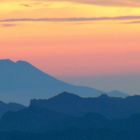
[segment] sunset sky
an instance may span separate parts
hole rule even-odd
[[[25,60],[30,62],[50,74],[69,82],[90,86],[104,90],[111,90],[116,89],[128,92],[132,94],[140,94],[140,85],[139,87],[140,79],[140,0],[57,0],[0,0],[0,58],[5,59],[9,58],[15,61],[18,60]]]

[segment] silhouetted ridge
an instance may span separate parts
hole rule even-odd
[[[14,103],[8,103],[8,104],[1,101],[0,102],[0,117],[6,113],[6,112],[11,111],[17,111],[21,110],[25,108],[26,107],[20,104]]]
[[[0,123],[0,131],[14,131],[31,132],[42,133],[47,131],[48,130],[62,130],[74,128],[84,129],[89,128],[101,128],[105,126],[108,121],[105,117],[99,114],[93,113],[89,113],[84,115],[80,117],[73,117],[62,113],[49,110],[45,108],[39,108],[34,106],[30,106],[30,107],[17,112],[8,112],[1,118]]]
[[[20,60],[15,63],[19,68],[25,69],[23,70],[28,70],[28,72],[32,71],[32,72],[36,72],[37,75],[37,73],[42,75],[45,76],[46,74],[46,73],[40,70],[31,64],[25,61],[22,61]],[[29,71],[29,70],[30,70],[31,71]],[[51,77],[51,76],[50,75],[50,77]]]
[[[91,139],[96,140],[139,140],[140,136],[140,96],[132,96],[125,98],[118,98],[110,97],[106,95],[101,95],[100,97],[88,98],[83,98],[73,94],[64,92],[52,98],[44,100],[35,100],[37,99],[32,100],[29,107],[20,110],[15,112],[8,112],[4,114],[0,120],[0,137],[5,138],[4,140],[32,140],[30,139],[39,140],[73,140],[87,140]],[[3,104],[2,101],[0,104]]]
[[[38,99],[41,98],[41,99],[48,98],[52,97],[64,91],[77,94],[78,95],[84,97],[94,97],[101,95],[103,92],[99,90],[94,89],[94,88],[79,86],[73,85],[57,79],[42,71],[31,64],[25,61],[20,61],[14,62],[8,59],[4,60],[0,60],[0,99],[7,102],[11,102],[12,101],[20,103],[29,103],[29,99],[30,100],[34,98]]]
[[[80,116],[82,115],[90,112],[93,113],[101,114],[107,117],[108,118],[125,118],[130,116],[133,114],[139,113],[140,111],[140,107],[139,109],[140,103],[140,96],[133,96],[125,98],[119,98],[121,97],[114,98],[116,97],[110,97],[107,95],[105,95],[105,94],[98,97],[92,98],[83,98],[76,95],[69,93],[65,92],[63,93],[58,95],[54,97],[47,100],[32,100],[30,106],[44,108],[58,112],[59,112],[72,116]]]
[[[108,95],[111,97],[121,97],[125,98],[128,97],[128,94],[125,93],[117,90],[113,90],[115,91],[108,92]]]
[[[6,64],[8,65],[9,64],[15,64],[15,62],[9,59],[1,59],[0,61],[0,65],[3,64],[7,65]]]
[[[4,82],[7,77],[11,74],[12,74],[12,70],[15,65],[15,62],[12,61],[8,59],[2,59],[4,60],[0,60],[0,83]],[[5,80],[4,78],[5,76]]]
[[[107,94],[103,94],[98,97],[98,98],[104,100],[112,98],[107,95]]]
[[[92,112],[84,112],[83,114],[75,116],[66,114],[60,110],[55,111],[50,109],[51,108],[47,108],[49,104],[47,104],[47,101],[51,102],[52,101],[54,106],[54,99],[58,98],[58,96],[62,98],[67,96],[77,98],[75,95],[72,95],[68,93],[62,93],[62,94],[48,100],[36,100],[36,106],[32,106],[32,105],[27,108],[24,109],[16,112],[9,112],[4,115],[0,121],[0,131],[10,132],[21,131],[19,132],[37,133],[44,134],[48,132],[58,132],[60,136],[62,131],[63,132],[64,131],[63,135],[71,131],[69,130],[74,130],[75,133],[70,135],[72,137],[76,135],[78,130],[79,134],[79,138],[82,138],[80,137],[80,133],[85,132],[87,132],[83,134],[88,138],[91,136],[95,137],[96,133],[100,136],[101,134],[108,140],[108,136],[116,135],[115,136],[115,138],[125,138],[130,134],[130,136],[136,137],[136,134],[140,136],[139,132],[140,128],[140,111],[139,109],[139,113],[133,112],[134,114],[130,114],[126,117],[121,119],[112,119],[114,118],[109,119],[109,118],[94,111]],[[103,98],[108,101],[110,105],[110,109],[106,110],[109,106],[107,106],[103,102],[104,106],[104,110],[101,112],[106,113],[103,111],[109,111],[108,114],[112,109],[113,114],[115,112],[119,115],[123,113],[124,112],[122,111],[127,111],[130,113],[132,108],[134,110],[133,102],[134,104],[134,99],[138,98],[136,102],[138,103],[139,99],[138,95],[133,97],[130,97],[125,99],[121,98],[112,98],[108,97],[108,98]],[[75,108],[73,108],[73,109],[77,108],[76,103],[78,106],[83,103],[85,104],[82,107],[86,106],[86,103],[90,104],[92,108],[101,110],[100,109],[100,103],[101,103],[99,99],[103,97],[102,95],[101,97],[95,98],[82,98],[78,97],[78,100],[81,100],[81,102],[75,103]],[[119,99],[120,106],[117,108],[117,103]],[[120,107],[121,106],[124,110],[121,110],[122,112],[119,112]],[[66,107],[68,111],[69,110],[68,106],[66,103]],[[115,106],[111,104],[110,103],[113,103],[114,101]],[[61,109],[64,108],[64,106],[61,106]],[[113,137],[109,140],[114,140]],[[56,104],[59,105],[57,101],[56,100]],[[121,102],[123,102],[123,107],[121,103]],[[103,140],[101,139],[96,139],[99,140]],[[126,110],[126,106],[127,106],[127,110]],[[128,139],[131,140],[133,139]],[[119,137],[118,136],[119,133]]]
[[[66,92],[62,92],[64,93],[61,93],[49,99],[48,98],[48,102],[50,100],[60,100],[63,101],[61,100],[71,101],[76,100],[81,98],[81,97],[75,94],[70,93]]]

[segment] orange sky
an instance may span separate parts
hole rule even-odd
[[[116,5],[105,4],[84,3],[80,3],[65,1],[55,1],[19,0],[21,1],[13,0],[6,0],[1,2],[0,7],[0,58],[10,58],[14,60],[22,59],[30,62],[41,68],[45,71],[59,77],[68,76],[87,76],[110,75],[136,74],[140,74],[140,23],[132,23],[140,21],[140,8],[130,4]],[[69,20],[67,22],[63,22],[61,18]],[[52,18],[58,19],[60,21],[52,21]],[[77,21],[72,21],[73,18],[77,18]],[[92,21],[86,18],[93,18]],[[14,23],[11,19],[16,19]],[[100,20],[105,17],[107,19]],[[121,19],[120,17],[127,17]],[[41,20],[42,18],[48,20]],[[81,20],[83,17],[85,21]],[[26,21],[22,20],[26,19]]]

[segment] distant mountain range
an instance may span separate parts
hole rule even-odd
[[[37,139],[43,140],[47,139],[52,140],[86,140],[90,139],[99,140],[139,140],[140,136],[140,96],[133,96],[125,98],[119,98],[113,97],[113,98],[106,95],[101,95],[100,97],[88,98],[82,98],[76,95],[64,92],[64,93],[58,95],[54,97],[47,100],[32,100],[29,106],[20,110],[15,112],[11,111],[4,114],[0,120],[0,138],[3,140],[39,140]]]
[[[43,72],[37,68],[27,62],[23,61],[19,61],[15,62],[12,61],[7,59],[8,60],[0,60],[0,99],[4,101],[12,101],[25,104],[28,104],[30,99],[36,98],[40,98],[42,99],[52,97],[60,93],[65,91],[69,92],[74,93],[83,97],[96,97],[100,95],[105,93],[105,92],[92,88],[88,87],[78,86],[66,83],[51,76]],[[110,96],[116,95],[114,96],[124,97],[124,94],[116,92],[114,94],[113,92],[108,94],[112,95]]]
[[[111,91],[107,93],[108,96],[113,97],[120,97],[124,98],[128,97],[128,94],[125,93],[117,90],[113,90],[115,91]]]

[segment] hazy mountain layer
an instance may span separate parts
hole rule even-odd
[[[77,86],[66,83],[51,76],[43,72],[37,68],[27,62],[23,61],[20,61],[14,62],[10,60],[0,60],[0,99],[3,101],[9,101],[21,103],[28,104],[30,99],[35,98],[40,98],[42,99],[52,97],[57,94],[65,91],[74,93],[81,96],[86,97],[93,97],[101,95],[103,93],[102,91],[87,87]]]

